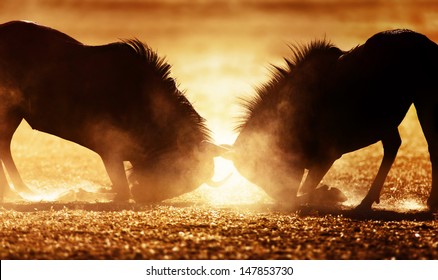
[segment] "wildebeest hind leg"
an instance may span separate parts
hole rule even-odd
[[[124,167],[122,160],[115,159],[113,158],[109,158],[102,156],[103,162],[105,166],[106,170],[113,185],[112,187],[116,194],[114,201],[126,201],[130,199],[130,193],[127,179]]]
[[[414,103],[417,110],[417,114],[426,139],[427,140],[429,153],[432,166],[432,187],[430,195],[427,202],[428,205],[431,210],[438,210],[438,100],[434,101],[428,99],[415,102]]]
[[[377,174],[372,185],[369,190],[366,196],[362,201],[356,208],[356,210],[370,210],[372,205],[374,202],[379,203],[380,201],[380,193],[382,189],[384,182],[391,167],[396,157],[399,148],[401,144],[401,140],[397,127],[390,132],[382,139],[382,143],[384,151],[383,158]]]

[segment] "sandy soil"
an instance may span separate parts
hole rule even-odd
[[[299,212],[281,212],[273,210],[266,206],[237,208],[233,207],[210,207],[199,205],[156,205],[150,206],[128,205],[92,205],[77,203],[64,205],[54,204],[48,205],[35,204],[24,207],[12,207],[19,210],[1,210],[0,215],[2,222],[0,234],[1,246],[0,259],[434,259],[438,259],[437,217],[423,212],[404,214],[388,211],[377,211],[366,217],[357,216],[348,211],[333,211],[334,215],[304,208]]]

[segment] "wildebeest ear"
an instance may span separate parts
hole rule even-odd
[[[220,156],[230,151],[226,148],[215,144],[209,141],[203,140],[205,141],[201,141],[199,145],[199,150],[204,153],[209,153],[213,155],[214,156]]]

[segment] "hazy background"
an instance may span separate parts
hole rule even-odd
[[[338,0],[320,1],[278,0],[274,1],[242,0],[191,1],[187,0],[65,0],[0,0],[0,22],[20,19],[34,21],[60,30],[86,44],[103,44],[123,39],[135,37],[148,44],[162,56],[166,56],[172,66],[172,74],[200,114],[206,118],[217,142],[231,144],[237,135],[233,128],[240,111],[237,98],[254,94],[254,87],[268,80],[270,63],[282,64],[282,56],[289,56],[288,43],[302,43],[326,37],[343,49],[349,49],[361,43],[374,34],[386,29],[409,28],[426,35],[434,41],[438,41],[438,3],[434,1],[394,1]],[[90,191],[110,184],[99,157],[92,152],[76,145],[42,133],[31,130],[24,122],[15,135],[13,141],[12,152],[25,182],[37,191],[58,196],[64,191],[81,188]],[[421,207],[429,190],[430,180],[430,167],[422,134],[415,120],[415,114],[411,111],[401,129],[404,143],[398,158],[385,186],[383,198],[392,202],[397,201],[408,208]],[[376,173],[382,152],[378,144],[357,153],[345,156],[338,162],[326,177],[325,182],[340,188],[350,196],[349,203],[357,203],[364,194]],[[236,175],[227,185],[219,189],[205,187],[183,198],[195,201],[199,199],[214,203],[249,203],[268,200],[262,192]],[[218,161],[218,178],[232,170],[229,162]]]

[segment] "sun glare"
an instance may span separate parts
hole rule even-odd
[[[232,161],[221,157],[216,157],[214,160],[215,166],[212,180],[218,182],[223,182],[219,187],[202,186],[200,189],[205,200],[212,204],[219,205],[244,205],[260,203],[271,203],[272,201],[262,189],[250,182],[239,174]],[[211,125],[214,137],[214,141],[218,144],[224,144],[231,145],[235,142],[237,135],[235,132],[231,131],[221,122],[217,122],[216,124]]]
[[[209,203],[217,205],[244,205],[262,203],[272,203],[272,199],[260,188],[247,180],[239,174],[231,160],[228,160],[221,157],[217,157],[214,159],[215,165],[215,172],[213,177],[213,181],[224,181],[221,186],[216,188],[207,186],[202,186],[201,189],[204,197]]]

